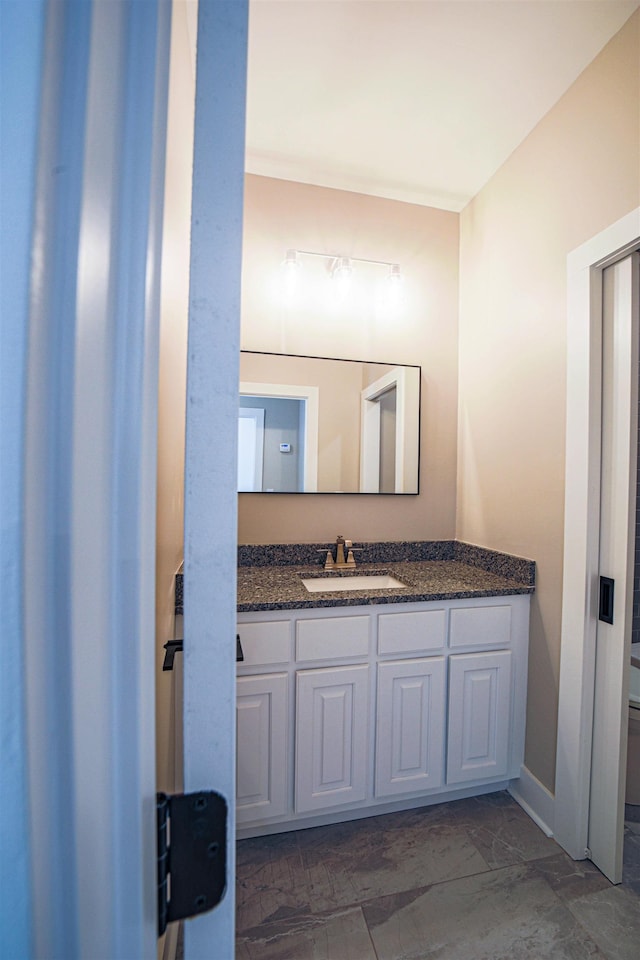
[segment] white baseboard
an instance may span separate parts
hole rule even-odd
[[[543,831],[549,837],[553,837],[554,833],[555,809],[555,796],[523,765],[521,769],[520,779],[511,781],[508,790],[511,795],[523,809]]]

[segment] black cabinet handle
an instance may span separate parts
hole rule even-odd
[[[236,641],[236,662],[240,662],[244,661],[244,655],[239,634],[237,634]]]
[[[179,652],[183,651],[183,639],[169,640],[164,646],[165,651],[165,656],[163,664],[163,671],[173,671],[175,654]]]
[[[615,584],[612,578],[601,576],[599,588],[599,620],[609,624],[613,624],[614,604],[614,588]]]

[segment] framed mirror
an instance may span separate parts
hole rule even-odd
[[[240,352],[240,394],[238,418],[238,491],[258,493],[316,493],[417,494],[419,490],[419,438],[421,370],[420,366],[247,351]]]

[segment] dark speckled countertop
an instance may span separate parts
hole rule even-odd
[[[407,585],[399,588],[308,593],[301,578],[324,576],[321,553],[328,545],[273,545],[240,548],[238,574],[238,612],[325,607],[336,607],[529,594],[535,590],[535,563],[531,561],[455,541],[413,543],[363,544],[359,551],[361,556],[355,571],[335,572],[330,576],[337,577],[387,572]]]

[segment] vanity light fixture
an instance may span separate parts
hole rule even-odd
[[[329,267],[330,279],[334,281],[339,298],[343,300],[348,291],[354,272],[354,264],[361,263],[371,264],[388,268],[389,272],[383,282],[384,286],[383,299],[387,308],[395,310],[399,307],[402,297],[403,276],[398,263],[359,257],[348,257],[336,254],[305,250],[288,249],[281,267],[283,274],[283,285],[286,296],[290,299],[298,282],[302,266],[299,258],[307,256],[320,257],[330,262]]]

